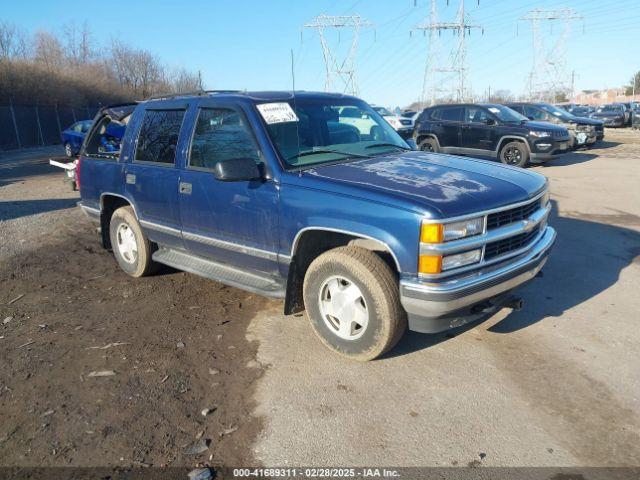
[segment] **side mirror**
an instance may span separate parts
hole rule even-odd
[[[256,180],[262,178],[260,170],[254,159],[247,158],[238,158],[218,162],[216,165],[213,173],[216,179],[228,182]]]
[[[532,121],[534,120],[534,117],[532,116],[527,116],[528,119]]]
[[[496,123],[495,119],[490,118],[486,118],[488,119],[485,119],[485,124],[488,125],[495,125]]]

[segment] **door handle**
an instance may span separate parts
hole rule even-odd
[[[192,192],[192,184],[190,183],[184,182],[180,182],[179,185],[179,191],[181,194],[190,195]]]
[[[136,182],[136,175],[134,174],[127,173],[126,175],[126,179],[125,179],[127,184],[135,184]]]

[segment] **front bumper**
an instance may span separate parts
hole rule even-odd
[[[549,140],[551,139],[541,139],[535,142],[533,146],[533,149],[530,155],[530,159],[533,163],[551,159],[556,156],[569,152],[571,143],[570,137],[565,138]]]
[[[497,267],[493,266],[477,271],[466,277],[435,283],[425,283],[414,281],[400,281],[400,300],[408,316],[409,328],[414,331],[425,333],[436,333],[465,324],[480,318],[491,310],[491,304],[495,307],[494,311],[501,308],[507,293],[535,277],[545,264],[549,253],[555,241],[556,231],[547,225],[542,236],[528,252],[516,260],[510,259],[508,264]]]

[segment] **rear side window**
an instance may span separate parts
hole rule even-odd
[[[194,168],[213,169],[218,162],[243,158],[253,159],[256,163],[260,163],[259,155],[251,133],[242,115],[233,109],[223,108],[215,108],[211,109],[200,109],[192,141],[189,166]]]
[[[463,111],[464,111],[463,107],[454,107],[450,108],[446,108],[442,110],[441,119],[449,121],[462,121],[463,115]]]
[[[159,163],[164,164],[173,164],[175,160],[177,144],[180,130],[185,112],[184,110],[147,110],[144,116],[138,139],[135,161]]]

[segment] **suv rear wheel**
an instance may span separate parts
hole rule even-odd
[[[398,342],[406,328],[406,315],[400,303],[397,278],[387,264],[375,253],[359,247],[348,246],[334,249],[322,254],[311,263],[305,276],[303,288],[305,307],[312,327],[322,342],[330,349],[354,360],[365,361],[375,359],[389,350]]]
[[[500,161],[505,164],[521,167],[525,167],[528,163],[529,157],[529,153],[527,148],[524,143],[515,141],[505,144],[501,149],[499,155]]]
[[[419,143],[419,148],[421,151],[425,151],[429,152],[438,153],[439,151],[438,145],[437,141],[433,138],[426,138]]]
[[[139,277],[147,275],[156,269],[157,264],[150,259],[153,252],[152,245],[142,230],[131,206],[126,206],[117,209],[113,214],[110,221],[110,237],[112,249],[115,257],[121,268],[128,274],[133,277]]]

